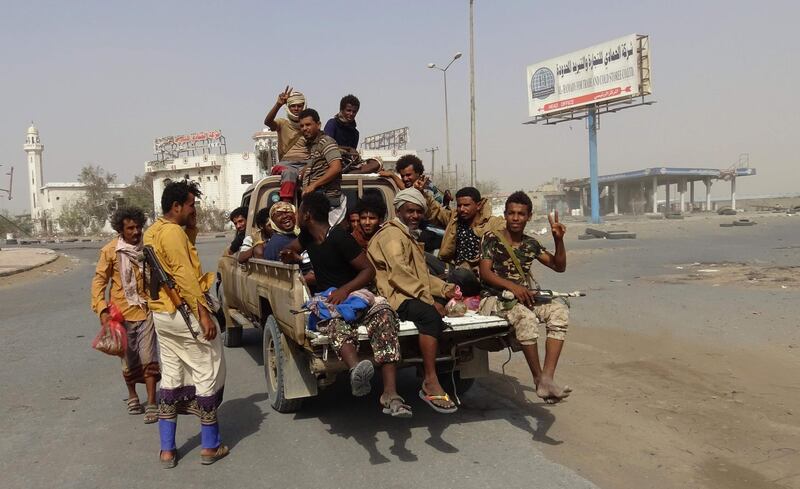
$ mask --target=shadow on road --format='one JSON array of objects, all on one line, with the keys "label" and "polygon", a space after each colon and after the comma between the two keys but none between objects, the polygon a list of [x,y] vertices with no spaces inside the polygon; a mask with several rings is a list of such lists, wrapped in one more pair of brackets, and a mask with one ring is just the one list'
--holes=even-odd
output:
[{"label": "shadow on road", "polygon": [[[267,397],[266,393],[257,393],[244,398],[229,400],[223,402],[219,409],[220,434],[224,444],[231,448],[235,447],[238,443],[259,430],[264,420],[268,414],[262,411],[257,403],[265,401]],[[185,420],[196,423],[198,427],[198,433],[187,440],[178,448],[179,453],[185,454],[200,446],[199,422],[192,416],[181,416],[179,422]]]},{"label": "shadow on road", "polygon": [[395,419],[381,413],[377,400],[382,388],[379,380],[373,382],[372,392],[364,398],[355,398],[351,395],[346,377],[332,386],[320,392],[319,396],[305,401],[301,412],[295,415],[295,419],[317,418],[329,427],[327,432],[348,439],[353,439],[367,451],[372,465],[391,462],[389,458],[378,449],[378,433],[385,432],[393,442],[389,453],[404,462],[415,462],[419,457],[405,446],[412,436],[412,428],[426,428],[430,436],[424,442],[441,453],[450,454],[458,453],[459,449],[446,439],[445,432],[449,426],[502,419],[516,427],[531,434],[534,441],[553,445],[562,443],[547,436],[547,432],[554,422],[556,417],[545,407],[526,400],[525,392],[534,390],[529,387],[520,385],[516,380],[492,373],[488,379],[482,379],[467,393],[461,396],[462,405],[457,412],[451,415],[440,414],[433,411],[417,397],[420,381],[415,375],[413,369],[403,369],[398,374],[398,389],[412,406],[415,415],[410,419]]}]

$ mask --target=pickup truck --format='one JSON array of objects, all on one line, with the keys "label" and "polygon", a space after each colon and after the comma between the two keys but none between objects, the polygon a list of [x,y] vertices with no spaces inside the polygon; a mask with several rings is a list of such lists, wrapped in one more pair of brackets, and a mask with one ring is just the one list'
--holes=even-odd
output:
[{"label": "pickup truck", "polygon": [[[234,256],[222,256],[218,262],[217,281],[217,294],[220,299],[224,326],[223,340],[226,347],[241,346],[243,326],[263,329],[262,339],[266,390],[273,408],[280,412],[299,411],[303,399],[317,396],[319,389],[335,383],[337,374],[346,370],[346,365],[338,359],[330,347],[328,336],[307,329],[308,313],[297,313],[312,294],[305,282],[298,266],[254,258],[240,265]],[[458,398],[458,392],[465,392],[477,378],[488,375],[488,352],[500,350],[508,344],[509,325],[503,318],[470,314],[462,317],[444,319],[448,327],[443,334],[437,359],[443,386]],[[345,174],[342,183],[342,191],[347,196],[349,208],[353,206],[366,189],[377,189],[385,199],[389,211],[388,220],[394,217],[392,202],[397,189],[393,181],[376,175],[355,175]],[[269,176],[256,183],[243,194],[242,205],[248,207],[248,232],[255,231],[254,218],[257,211],[278,200],[279,176]],[[417,329],[412,322],[402,322],[399,331],[402,359],[400,367],[415,366],[420,370],[422,362],[418,346]],[[370,358],[371,352],[365,331],[361,331],[359,352],[365,358]]]}]

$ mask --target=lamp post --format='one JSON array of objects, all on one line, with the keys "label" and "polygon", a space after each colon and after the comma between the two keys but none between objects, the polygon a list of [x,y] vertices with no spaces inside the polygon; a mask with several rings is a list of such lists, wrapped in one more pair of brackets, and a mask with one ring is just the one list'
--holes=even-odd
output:
[{"label": "lamp post", "polygon": [[444,68],[439,67],[434,63],[429,63],[428,68],[440,70],[443,74],[444,88],[445,121],[446,139],[446,150],[448,182],[449,182],[451,171],[450,142],[449,133],[449,121],[448,112],[447,89],[447,80],[446,73],[448,68],[458,59],[463,55],[458,51]]}]

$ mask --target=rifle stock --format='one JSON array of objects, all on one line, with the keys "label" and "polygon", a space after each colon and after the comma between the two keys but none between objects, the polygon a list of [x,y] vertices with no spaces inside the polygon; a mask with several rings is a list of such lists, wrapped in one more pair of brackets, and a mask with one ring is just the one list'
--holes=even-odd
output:
[{"label": "rifle stock", "polygon": [[183,318],[190,332],[195,340],[199,334],[193,328],[191,322],[190,309],[188,305],[178,292],[176,284],[173,278],[164,270],[159,261],[152,246],[146,245],[144,249],[145,260],[150,269],[149,291],[151,299],[156,300],[159,296],[159,291],[163,288],[168,297]]}]

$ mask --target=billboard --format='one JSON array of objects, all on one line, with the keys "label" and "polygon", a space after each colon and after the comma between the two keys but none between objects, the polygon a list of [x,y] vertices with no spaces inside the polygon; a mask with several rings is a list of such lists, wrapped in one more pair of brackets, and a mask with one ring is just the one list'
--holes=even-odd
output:
[{"label": "billboard", "polygon": [[409,128],[407,127],[392,130],[366,137],[361,145],[363,149],[379,150],[380,149],[390,149],[401,150],[406,149],[409,135]]},{"label": "billboard", "polygon": [[527,66],[527,87],[529,116],[538,117],[570,111],[581,107],[651,94],[649,36],[632,34],[581,50]]}]

